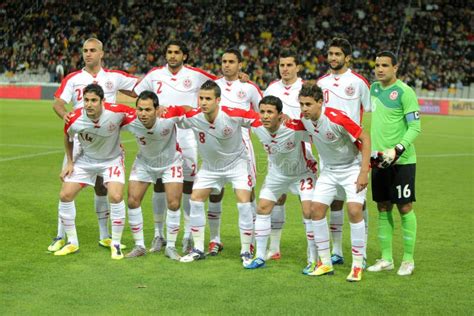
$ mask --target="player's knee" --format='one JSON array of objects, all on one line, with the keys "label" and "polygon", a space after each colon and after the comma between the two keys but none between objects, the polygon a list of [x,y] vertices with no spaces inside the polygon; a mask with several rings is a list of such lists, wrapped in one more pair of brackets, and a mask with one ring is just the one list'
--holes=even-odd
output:
[{"label": "player's knee", "polygon": [[139,207],[141,203],[140,203],[141,201],[137,198],[133,196],[129,196],[127,201],[128,205],[128,208],[133,209],[137,208]]},{"label": "player's knee", "polygon": [[179,209],[180,207],[180,199],[178,198],[173,198],[175,199],[171,199],[167,200],[168,209],[172,210],[170,211],[175,211]]},{"label": "player's knee", "polygon": [[71,193],[73,192],[61,191],[59,195],[60,201],[63,202],[72,202],[74,198],[74,195]]},{"label": "player's knee", "polygon": [[111,203],[118,203],[122,201],[123,200],[123,196],[121,192],[109,192],[108,196],[110,204]]},{"label": "player's knee", "polygon": [[399,211],[401,214],[405,214],[409,213],[412,209],[412,203],[408,203],[406,204],[397,204],[397,207]]},{"label": "player's knee", "polygon": [[393,207],[393,203],[392,205],[391,202],[387,201],[383,202],[378,202],[377,204],[377,208],[379,212],[383,212],[392,211]]}]

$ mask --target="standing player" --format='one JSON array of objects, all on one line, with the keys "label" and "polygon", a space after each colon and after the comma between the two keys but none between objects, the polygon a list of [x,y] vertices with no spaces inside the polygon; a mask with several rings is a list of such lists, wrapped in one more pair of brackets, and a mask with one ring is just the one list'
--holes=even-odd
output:
[{"label": "standing player", "polygon": [[[258,110],[258,105],[262,97],[262,93],[257,85],[250,81],[245,82],[239,81],[239,75],[242,65],[242,58],[240,50],[231,48],[225,51],[222,57],[222,70],[224,77],[220,78],[215,81],[219,86],[221,90],[221,103],[228,107],[245,110]],[[220,195],[211,195],[209,201],[208,219],[210,230],[210,241],[208,249],[210,255],[216,255],[224,248],[220,238],[220,229],[222,206],[223,189]],[[252,170],[253,183],[256,184],[256,165],[255,156],[249,130],[248,128],[242,128],[242,136],[251,162]],[[253,188],[251,201],[252,205],[252,212],[255,216],[256,210],[255,195]]]},{"label": "standing player", "polygon": [[[274,96],[279,98],[282,102],[283,106],[282,113],[292,119],[300,119],[301,112],[298,97],[300,91],[303,83],[302,79],[298,77],[300,66],[296,52],[285,50],[280,53],[278,66],[281,79],[271,83],[265,91],[263,96]],[[271,217],[271,223],[270,247],[265,259],[269,260],[272,259],[277,260],[281,258],[280,245],[282,231],[285,221],[285,207],[286,195],[283,195],[276,204],[273,209]]]},{"label": "standing player", "polygon": [[392,248],[392,240],[394,225],[392,215],[393,204],[396,204],[401,216],[401,220],[404,249],[404,254],[398,274],[402,276],[411,275],[415,268],[413,255],[415,246],[417,221],[412,204],[415,200],[415,186],[416,156],[414,142],[421,130],[418,101],[414,90],[395,77],[398,67],[397,57],[391,52],[385,51],[377,54],[375,65],[375,73],[378,80],[371,86],[371,94],[374,107],[371,132],[373,143],[373,150],[383,152],[381,163],[372,169],[372,183],[373,199],[376,203],[379,212],[378,227],[378,234],[383,257],[367,270],[373,272],[393,269]]},{"label": "standing player", "polygon": [[129,222],[135,242],[135,248],[125,256],[131,258],[146,255],[143,233],[143,219],[141,207],[141,202],[150,183],[156,183],[158,179],[162,179],[165,189],[167,200],[167,215],[166,219],[167,233],[165,255],[174,260],[179,260],[180,256],[175,247],[176,239],[180,226],[180,205],[183,182],[182,157],[176,142],[176,134],[175,119],[156,118],[159,101],[155,93],[151,91],[143,91],[139,96],[136,103],[137,118],[123,129],[130,131],[136,138],[139,150],[131,171],[128,188]]},{"label": "standing player", "polygon": [[[104,103],[104,90],[97,84],[90,84],[83,89],[84,107],[76,109],[70,117],[69,122],[65,124],[65,142],[67,161],[66,165],[61,174],[61,179],[64,181],[60,193],[59,214],[69,242],[53,254],[58,255],[67,255],[79,251],[79,245],[75,224],[76,210],[74,202],[75,197],[85,185],[95,185],[98,174],[103,177],[108,190],[108,197],[111,211],[112,231],[111,255],[112,259],[123,259],[120,240],[125,222],[125,204],[123,200],[123,191],[125,180],[125,170],[123,160],[123,152],[120,146],[120,128],[135,119],[135,110],[124,105]],[[75,142],[70,140],[77,134],[82,150],[77,158],[73,161],[73,148]]]},{"label": "standing player", "polygon": [[[331,40],[328,47],[327,59],[330,67],[330,72],[319,79],[317,83],[322,89],[324,98],[324,106],[334,108],[342,111],[356,123],[362,126],[362,115],[364,111],[367,112],[371,111],[369,84],[365,78],[348,67],[352,57],[352,47],[348,40],[336,37]],[[344,220],[343,204],[344,196],[342,192],[338,192],[335,201],[331,204],[330,221],[330,227],[332,243],[333,247],[331,260],[333,264],[344,264],[342,244],[343,218]],[[366,228],[366,234],[368,231],[368,212],[365,204],[364,207],[364,217]],[[322,168],[324,161],[320,161],[320,167]]]},{"label": "standing player", "polygon": [[[308,243],[312,245],[308,265],[304,268],[303,273],[308,274],[316,268],[316,252],[310,210],[313,191],[316,180],[316,165],[309,163],[315,161],[313,157],[307,157],[305,141],[309,141],[308,133],[300,121],[288,121],[285,125],[281,124],[282,118],[282,103],[279,98],[272,96],[265,96],[260,103],[260,116],[263,125],[253,129],[263,145],[268,154],[269,169],[260,193],[255,229],[255,237],[257,246],[255,259],[243,266],[248,269],[254,269],[264,266],[268,239],[271,228],[271,212],[276,202],[282,194],[286,194],[288,190],[299,195],[304,219]],[[312,171],[307,167],[313,166]]]},{"label": "standing player", "polygon": [[[134,90],[137,95],[146,90],[152,91],[158,96],[160,104],[164,106],[175,105],[189,105],[197,108],[198,93],[200,86],[206,81],[210,79],[214,80],[218,78],[198,68],[183,65],[188,58],[189,51],[185,44],[181,41],[177,40],[171,40],[166,44],[164,53],[167,63],[165,66],[157,67],[150,70],[135,88]],[[188,252],[192,247],[189,219],[190,205],[189,201],[197,166],[197,144],[192,131],[182,129],[178,129],[177,134],[178,143],[182,151],[184,161],[183,166],[184,177],[183,196],[183,203],[185,230],[183,241],[183,251]],[[153,202],[153,209],[155,225],[155,233],[150,252],[160,251],[165,244],[163,230],[166,206],[166,197],[162,183],[160,181],[154,185]]]},{"label": "standing player", "polygon": [[[322,168],[314,190],[313,203],[311,208],[315,241],[318,248],[318,254],[321,260],[321,264],[307,275],[317,276],[334,273],[329,246],[329,233],[326,216],[326,211],[336,196],[338,191],[344,191],[347,203],[351,230],[352,258],[352,266],[351,271],[347,278],[348,281],[360,281],[362,276],[363,258],[365,251],[365,226],[362,211],[367,189],[370,160],[370,138],[357,123],[352,120],[342,111],[328,107],[323,108],[323,91],[316,85],[305,84],[302,89],[299,98],[303,116],[302,121],[306,129],[310,134],[321,158],[325,162]],[[355,143],[361,144],[361,155]]]},{"label": "standing player", "polygon": [[[95,38],[88,38],[83,45],[82,54],[85,65],[84,69],[69,74],[62,82],[55,94],[55,100],[53,105],[53,109],[60,118],[68,122],[68,112],[65,105],[72,101],[74,110],[84,106],[84,100],[83,91],[84,87],[92,83],[96,83],[100,85],[104,92],[104,99],[110,103],[115,103],[117,92],[120,91],[131,96],[135,95],[131,92],[139,79],[122,71],[109,70],[102,67],[102,59],[104,55],[103,46],[102,42]],[[109,208],[107,197],[107,190],[103,185],[103,179],[99,174],[95,188],[95,207],[98,219],[100,235],[99,245],[109,247],[111,241],[108,230]],[[48,248],[48,250],[53,252],[59,250],[65,243],[65,231],[58,216],[58,231],[57,236]],[[81,150],[80,145],[76,137],[74,146],[75,150],[73,157],[74,160]]]},{"label": "standing player", "polygon": [[194,184],[191,199],[191,227],[195,248],[187,255],[181,258],[181,262],[190,262],[205,258],[204,249],[205,216],[204,203],[211,193],[219,193],[227,182],[232,182],[237,199],[237,205],[239,212],[239,223],[241,242],[241,259],[245,262],[251,258],[250,248],[253,232],[253,219],[250,200],[252,184],[251,168],[244,143],[242,141],[242,127],[257,126],[260,122],[257,112],[229,108],[224,106],[219,107],[220,97],[220,87],[213,81],[209,80],[202,85],[199,94],[199,108],[188,112],[182,123],[184,127],[191,128],[198,140],[198,147],[202,163]]}]

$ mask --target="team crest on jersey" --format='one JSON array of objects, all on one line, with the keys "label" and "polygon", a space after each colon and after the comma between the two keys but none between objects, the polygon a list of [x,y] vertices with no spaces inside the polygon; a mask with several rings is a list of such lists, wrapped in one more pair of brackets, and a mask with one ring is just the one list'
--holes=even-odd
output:
[{"label": "team crest on jersey", "polygon": [[351,85],[349,85],[349,86],[345,88],[345,91],[346,95],[351,96],[353,96],[355,92],[355,88]]},{"label": "team crest on jersey", "polygon": [[392,91],[389,96],[390,99],[392,100],[396,100],[398,96],[398,92],[396,91]]},{"label": "team crest on jersey", "polygon": [[223,130],[223,135],[226,136],[226,137],[231,135],[233,131],[231,127],[227,126],[225,126]]},{"label": "team crest on jersey", "polygon": [[113,89],[113,84],[110,80],[106,82],[105,85],[106,89],[111,90]]},{"label": "team crest on jersey", "polygon": [[293,141],[289,141],[285,144],[285,148],[288,150],[292,150],[291,149],[295,148],[295,143]]},{"label": "team crest on jersey", "polygon": [[183,86],[188,89],[191,88],[192,84],[192,81],[188,78],[186,78],[183,82]]},{"label": "team crest on jersey", "polygon": [[241,90],[237,93],[237,97],[242,100],[245,99],[247,95],[246,95],[245,91]]},{"label": "team crest on jersey", "polygon": [[109,132],[112,132],[117,129],[117,125],[113,124],[115,123],[111,123],[107,126],[109,127],[107,128]]},{"label": "team crest on jersey", "polygon": [[166,128],[164,129],[160,132],[160,133],[161,136],[165,136],[169,134],[170,133],[170,129]]},{"label": "team crest on jersey", "polygon": [[329,131],[326,133],[326,138],[329,140],[334,140],[335,138],[335,134]]}]

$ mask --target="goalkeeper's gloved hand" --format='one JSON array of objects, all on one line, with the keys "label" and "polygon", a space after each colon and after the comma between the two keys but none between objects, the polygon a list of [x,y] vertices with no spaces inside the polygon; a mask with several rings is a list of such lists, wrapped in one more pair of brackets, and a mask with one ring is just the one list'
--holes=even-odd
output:
[{"label": "goalkeeper's gloved hand", "polygon": [[377,151],[371,153],[370,162],[371,169],[376,167],[380,168],[380,165],[383,161],[383,152]]},{"label": "goalkeeper's gloved hand", "polygon": [[403,153],[405,150],[404,146],[402,144],[398,144],[394,147],[396,148],[387,149],[383,151],[382,161],[379,165],[380,168],[387,168],[393,165],[399,158]]}]

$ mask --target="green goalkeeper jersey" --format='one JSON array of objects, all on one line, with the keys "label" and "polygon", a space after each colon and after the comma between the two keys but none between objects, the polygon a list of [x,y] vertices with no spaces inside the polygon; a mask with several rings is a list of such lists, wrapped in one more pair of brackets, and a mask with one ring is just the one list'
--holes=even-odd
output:
[{"label": "green goalkeeper jersey", "polygon": [[416,158],[415,147],[413,143],[415,139],[421,131],[421,127],[419,113],[419,104],[414,90],[398,79],[395,83],[387,87],[382,87],[381,83],[377,81],[371,85],[370,91],[373,110],[371,128],[371,142],[373,151],[382,151],[386,149],[393,148],[400,143],[405,147],[405,151],[395,164],[409,164],[416,163]]}]

